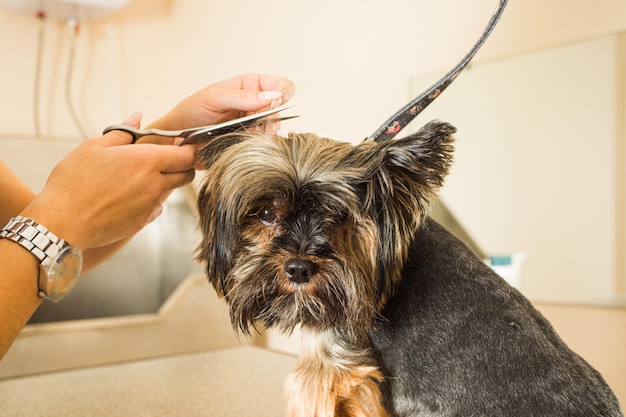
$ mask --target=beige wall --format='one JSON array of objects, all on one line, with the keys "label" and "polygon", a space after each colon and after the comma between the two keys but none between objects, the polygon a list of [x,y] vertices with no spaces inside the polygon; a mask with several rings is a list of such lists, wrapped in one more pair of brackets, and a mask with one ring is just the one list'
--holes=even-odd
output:
[{"label": "beige wall", "polygon": [[[79,41],[73,89],[75,101],[92,135],[136,110],[144,110],[147,119],[154,119],[184,96],[211,82],[246,71],[279,73],[291,77],[298,85],[297,111],[302,117],[288,125],[296,130],[312,130],[334,137],[355,141],[369,134],[408,99],[408,80],[417,76],[447,69],[461,57],[482,30],[495,5],[496,0],[453,0],[426,2],[411,0],[394,0],[386,2],[337,1],[298,2],[276,1],[133,0],[127,8],[101,21],[84,25]],[[626,26],[626,4],[619,0],[608,0],[591,4],[586,2],[528,0],[510,2],[500,25],[479,55],[477,61],[621,30]],[[0,113],[0,134],[30,134],[32,130],[32,99],[37,31],[35,18],[2,8],[0,12],[0,55],[2,62]],[[44,132],[56,136],[75,136],[76,132],[65,108],[64,91],[67,51],[64,28],[51,20],[46,26],[46,34],[41,103]]]},{"label": "beige wall", "polygon": [[[458,128],[454,165],[442,192],[442,199],[461,222],[484,252],[490,255],[525,253],[519,289],[533,300],[569,301],[612,300],[626,279],[621,267],[626,251],[623,241],[625,231],[618,225],[625,215],[626,191],[621,185],[626,178],[619,170],[626,162],[618,150],[626,138],[618,129],[626,114],[615,105],[626,93],[626,83],[620,79],[619,63],[624,52],[621,47],[626,38],[623,34],[599,37],[474,65],[461,76],[449,90],[420,116],[422,121],[438,118],[449,121]],[[418,93],[435,81],[433,77],[415,79],[414,92]]]}]

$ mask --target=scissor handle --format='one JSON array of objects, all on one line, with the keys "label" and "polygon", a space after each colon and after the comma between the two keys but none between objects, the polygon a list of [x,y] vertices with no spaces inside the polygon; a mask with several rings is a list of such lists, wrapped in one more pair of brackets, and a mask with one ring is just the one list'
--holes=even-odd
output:
[{"label": "scissor handle", "polygon": [[132,144],[136,143],[139,139],[145,136],[156,135],[156,136],[169,137],[175,138],[178,137],[187,137],[189,134],[198,130],[198,128],[193,128],[181,130],[174,131],[151,128],[152,129],[141,129],[133,127],[128,125],[122,124],[116,124],[108,127],[104,129],[103,134],[107,133],[114,130],[118,130],[123,131],[129,133],[132,137]]}]

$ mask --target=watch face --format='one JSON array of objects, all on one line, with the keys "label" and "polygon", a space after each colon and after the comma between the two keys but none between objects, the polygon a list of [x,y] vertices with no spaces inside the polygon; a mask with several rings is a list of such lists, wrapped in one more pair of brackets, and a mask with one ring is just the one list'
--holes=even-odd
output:
[{"label": "watch face", "polygon": [[82,268],[82,255],[79,249],[72,247],[66,247],[54,260],[48,272],[48,281],[46,298],[51,300],[57,302],[63,298],[70,292],[75,285]]}]

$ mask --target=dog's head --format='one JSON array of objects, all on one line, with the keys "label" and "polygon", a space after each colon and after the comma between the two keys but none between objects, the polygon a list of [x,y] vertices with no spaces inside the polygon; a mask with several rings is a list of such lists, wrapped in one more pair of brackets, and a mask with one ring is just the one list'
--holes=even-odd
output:
[{"label": "dog's head", "polygon": [[217,139],[203,146],[200,157],[206,168],[205,179],[199,194],[198,205],[202,235],[198,258],[205,263],[208,277],[218,293],[229,301],[232,324],[246,334],[258,322],[290,333],[298,324],[322,330],[333,327],[350,338],[359,337],[393,292],[411,241],[430,202],[441,186],[451,161],[453,127],[446,123],[431,122],[414,135],[401,139],[382,142],[364,142],[357,145],[321,138],[311,134],[291,134],[287,137],[235,133]]}]

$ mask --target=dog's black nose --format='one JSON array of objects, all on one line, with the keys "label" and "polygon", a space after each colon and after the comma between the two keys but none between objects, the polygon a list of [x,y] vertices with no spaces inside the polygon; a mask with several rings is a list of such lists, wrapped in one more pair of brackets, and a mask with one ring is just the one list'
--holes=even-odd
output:
[{"label": "dog's black nose", "polygon": [[310,281],[311,277],[315,275],[318,269],[317,265],[313,262],[306,260],[293,258],[286,261],[284,265],[284,269],[288,277],[292,282],[299,283],[305,283]]}]

